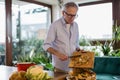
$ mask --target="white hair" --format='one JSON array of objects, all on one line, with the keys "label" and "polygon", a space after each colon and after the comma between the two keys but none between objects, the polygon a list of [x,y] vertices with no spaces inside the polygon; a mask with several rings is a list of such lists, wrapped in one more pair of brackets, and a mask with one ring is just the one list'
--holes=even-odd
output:
[{"label": "white hair", "polygon": [[78,9],[78,5],[74,2],[68,2],[64,4],[62,10],[64,11],[70,7],[76,7],[74,8]]}]

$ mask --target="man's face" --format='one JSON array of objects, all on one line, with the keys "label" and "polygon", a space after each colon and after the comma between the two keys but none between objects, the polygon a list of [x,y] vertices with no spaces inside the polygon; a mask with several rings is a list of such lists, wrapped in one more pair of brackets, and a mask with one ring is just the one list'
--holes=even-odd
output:
[{"label": "man's face", "polygon": [[71,7],[69,8],[64,11],[63,10],[63,15],[66,22],[66,23],[71,24],[73,22],[77,15],[77,9],[73,7]]}]

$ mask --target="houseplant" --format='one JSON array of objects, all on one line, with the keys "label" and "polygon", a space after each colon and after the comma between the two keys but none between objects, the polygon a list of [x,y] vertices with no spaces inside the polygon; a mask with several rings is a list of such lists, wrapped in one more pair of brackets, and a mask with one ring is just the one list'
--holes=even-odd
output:
[{"label": "houseplant", "polygon": [[51,55],[50,55],[45,51],[44,50],[42,47],[43,43],[43,40],[40,40],[35,38],[31,38],[31,39],[25,41],[23,48],[22,46],[22,50],[21,53],[20,51],[21,55],[17,55],[15,58],[17,59],[14,59],[18,62],[16,63],[23,63],[24,65],[25,62],[29,63],[33,63],[37,65],[41,65],[45,68],[43,69],[49,70],[53,70],[53,67],[51,63],[52,62],[51,59]]},{"label": "houseplant", "polygon": [[24,63],[28,64],[28,62],[30,66],[33,65],[42,65],[43,66],[45,70],[53,70],[53,64],[52,66],[51,61],[49,57],[44,55],[46,53],[42,53],[42,52],[38,54],[35,54],[33,50],[31,51],[33,52],[31,56],[31,54],[27,55],[29,54],[23,56],[19,56],[17,59],[17,64],[23,64],[21,63],[26,64]]},{"label": "houseplant", "polygon": [[120,49],[120,25],[118,25],[117,20],[114,26],[113,24],[113,38],[114,42],[115,42],[113,46],[114,50],[119,49]]}]

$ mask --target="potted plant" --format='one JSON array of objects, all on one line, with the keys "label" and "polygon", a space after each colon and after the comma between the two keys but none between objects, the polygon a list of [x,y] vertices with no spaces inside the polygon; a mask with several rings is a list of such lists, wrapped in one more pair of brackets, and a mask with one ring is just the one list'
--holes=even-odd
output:
[{"label": "potted plant", "polygon": [[115,24],[113,27],[113,39],[115,43],[114,42],[113,48],[115,49],[119,49],[120,47],[120,25],[117,24],[117,20]]},{"label": "potted plant", "polygon": [[15,64],[18,63],[16,64],[21,64],[24,63],[22,64],[28,63],[26,64],[30,63],[33,63],[37,65],[41,65],[45,68],[43,69],[49,70],[53,70],[53,67],[51,63],[52,62],[51,59],[52,61],[51,57],[52,59],[51,55],[50,55],[45,51],[44,50],[42,47],[44,41],[42,40],[41,40],[34,38],[30,38],[32,39],[25,40],[23,45],[21,46],[23,47],[19,47],[19,45],[17,50],[15,47],[15,46],[14,44],[14,48],[13,48],[15,52],[16,53],[13,53],[14,58],[15,56],[14,60]]},{"label": "potted plant", "polygon": [[38,54],[39,53],[34,53],[34,50],[32,50],[30,54],[22,55],[24,56],[19,56],[17,59],[17,66],[19,70],[22,68],[19,69],[19,66],[24,66],[25,64],[26,68],[26,69],[24,69],[25,71],[29,66],[36,65],[42,65],[43,66],[45,70],[53,70],[53,65],[51,64],[51,60],[47,55],[46,57],[45,52],[41,52]]},{"label": "potted plant", "polygon": [[19,58],[17,58],[17,62],[16,67],[17,65],[17,70],[20,71],[22,70],[25,71],[31,66],[36,65],[37,64],[33,62],[31,58],[27,55],[23,56],[19,56]]}]

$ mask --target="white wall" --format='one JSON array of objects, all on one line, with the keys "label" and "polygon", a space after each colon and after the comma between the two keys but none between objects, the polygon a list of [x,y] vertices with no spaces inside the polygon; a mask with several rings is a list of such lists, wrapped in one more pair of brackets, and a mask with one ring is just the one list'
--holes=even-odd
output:
[{"label": "white wall", "polygon": [[54,21],[60,17],[61,17],[61,10],[59,6],[58,5],[54,5],[52,6],[53,10],[52,12],[53,12],[52,16],[53,14],[52,18],[53,16],[53,21]]}]

